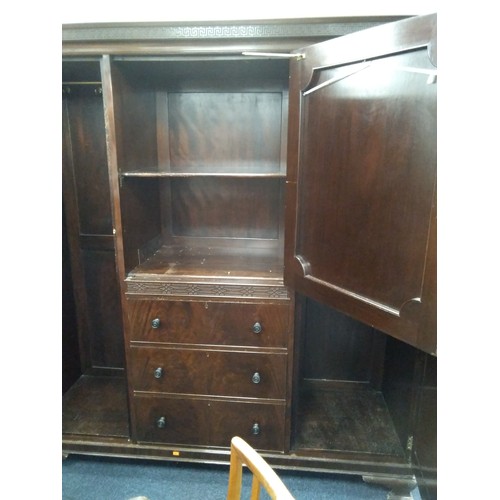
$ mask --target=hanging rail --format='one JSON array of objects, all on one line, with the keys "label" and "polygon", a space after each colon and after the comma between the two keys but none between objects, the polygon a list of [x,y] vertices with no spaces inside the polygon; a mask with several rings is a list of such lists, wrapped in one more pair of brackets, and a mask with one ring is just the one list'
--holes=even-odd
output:
[{"label": "hanging rail", "polygon": [[242,52],[242,55],[249,56],[265,57],[274,58],[286,58],[291,59],[295,58],[298,60],[303,59],[305,58],[305,54],[301,53],[282,53],[262,52]]}]

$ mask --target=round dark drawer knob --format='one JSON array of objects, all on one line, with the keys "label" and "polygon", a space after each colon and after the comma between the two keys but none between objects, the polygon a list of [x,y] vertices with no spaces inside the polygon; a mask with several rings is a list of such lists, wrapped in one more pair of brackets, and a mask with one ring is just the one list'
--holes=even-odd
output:
[{"label": "round dark drawer knob", "polygon": [[161,429],[166,427],[166,420],[164,416],[161,417],[159,417],[156,422],[157,427]]},{"label": "round dark drawer knob", "polygon": [[252,434],[255,435],[259,435],[260,433],[260,427],[258,423],[254,423],[252,427]]},{"label": "round dark drawer knob", "polygon": [[156,318],[152,320],[151,323],[152,328],[156,329],[160,327],[161,322],[159,318]]},{"label": "round dark drawer knob", "polygon": [[262,325],[258,322],[257,322],[253,325],[252,329],[253,333],[254,333],[258,334],[262,332]]},{"label": "round dark drawer knob", "polygon": [[257,372],[255,372],[252,377],[252,382],[255,384],[259,384],[261,381],[261,377],[259,373]]},{"label": "round dark drawer knob", "polygon": [[154,370],[154,376],[156,379],[160,379],[163,375],[164,373],[163,368],[159,367]]}]

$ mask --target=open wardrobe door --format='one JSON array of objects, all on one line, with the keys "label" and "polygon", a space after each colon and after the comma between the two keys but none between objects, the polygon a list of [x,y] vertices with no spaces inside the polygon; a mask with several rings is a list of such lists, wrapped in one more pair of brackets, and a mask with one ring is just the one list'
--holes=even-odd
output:
[{"label": "open wardrobe door", "polygon": [[428,353],[436,353],[436,86],[437,79],[436,14],[399,21],[310,46],[298,51],[291,65],[290,103],[286,202],[285,283],[299,293],[311,297]]}]

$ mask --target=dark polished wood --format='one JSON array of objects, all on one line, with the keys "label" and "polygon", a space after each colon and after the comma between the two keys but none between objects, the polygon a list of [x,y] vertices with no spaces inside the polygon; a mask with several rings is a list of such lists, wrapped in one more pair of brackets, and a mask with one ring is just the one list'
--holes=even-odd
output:
[{"label": "dark polished wood", "polygon": [[235,23],[230,21],[187,23],[127,23],[68,25],[63,26],[63,54],[70,56],[86,56],[106,54],[139,55],[177,55],[195,56],[217,53],[223,55],[239,53],[245,50],[276,51],[287,51],[361,30],[402,19],[407,16],[368,16],[363,18],[355,17],[304,19],[242,21]]},{"label": "dark polished wood", "polygon": [[422,376],[417,386],[417,397],[415,431],[412,450],[417,482],[423,500],[435,500],[437,496],[437,358],[429,355],[424,355],[422,361]]},{"label": "dark polished wood", "polygon": [[85,371],[94,367],[124,368],[124,352],[122,318],[119,287],[116,275],[115,255],[106,148],[106,138],[99,61],[63,62],[63,193],[71,266],[71,276],[73,284],[80,349],[81,370]]},{"label": "dark polished wood", "polygon": [[386,487],[390,490],[387,496],[387,500],[412,500],[413,497],[411,492],[415,489],[416,483],[415,478],[397,478],[370,476],[366,475],[362,477],[366,483],[381,485]]},{"label": "dark polished wood", "polygon": [[262,92],[230,93],[174,93],[168,96],[169,122],[170,168],[179,171],[207,166],[220,170],[227,168],[237,171],[241,168],[246,169],[256,165],[270,171],[279,171],[280,163],[281,115],[282,97],[281,93]]},{"label": "dark polished wood", "polygon": [[64,206],[63,207],[62,214],[63,218],[62,223],[62,263],[63,267],[62,274],[62,338],[61,342],[62,346],[62,395],[78,380],[81,373],[79,347],[78,324],[77,320],[75,299],[73,291],[73,282],[71,270],[71,256],[69,247]]},{"label": "dark polished wood", "polygon": [[[63,30],[63,180],[74,297],[77,307],[83,375],[63,399],[63,453],[80,453],[228,464],[230,439],[238,434],[259,450],[275,468],[359,474],[401,491],[419,479],[425,493],[435,484],[435,379],[433,369],[435,347],[436,201],[435,178],[435,15],[388,24],[396,18],[227,23],[66,26]],[[244,50],[297,52],[291,59],[241,55]],[[371,31],[338,37],[377,24]]]},{"label": "dark polished wood", "polygon": [[420,351],[407,344],[398,341],[392,338],[387,338],[384,362],[384,377],[382,389],[387,406],[391,414],[394,427],[405,451],[405,455],[408,459],[412,451],[409,447],[414,431],[416,391],[416,384],[419,379],[421,370],[419,356]]},{"label": "dark polished wood", "polygon": [[307,379],[348,381],[352,383],[367,385],[375,389],[380,389],[385,351],[386,336],[370,327],[320,303],[309,299],[306,303],[303,313],[304,317],[301,329],[303,338],[302,369],[302,378]]},{"label": "dark polished wood", "polygon": [[283,283],[283,260],[277,251],[276,246],[269,246],[266,241],[261,241],[262,246],[247,240],[232,241],[226,246],[224,241],[218,241],[219,245],[209,245],[213,240],[189,238],[184,240],[184,245],[179,244],[155,247],[155,252],[149,256],[144,252],[145,259],[135,268],[130,271],[127,280],[131,281],[150,278],[152,275],[168,279],[196,277],[218,279],[220,283],[235,281],[259,283],[264,282],[275,282],[277,286]]},{"label": "dark polished wood", "polygon": [[287,358],[286,353],[270,353],[262,350],[258,352],[217,351],[213,349],[194,347],[187,349],[160,347],[135,347],[130,350],[129,376],[135,392],[153,392],[228,396],[246,398],[286,399],[286,368]]},{"label": "dark polished wood", "polygon": [[[209,247],[231,246],[242,247],[273,247],[276,262],[282,263],[283,230],[283,204],[287,102],[287,67],[282,61],[277,64],[241,57],[222,60],[210,57],[199,63],[183,60],[146,60],[132,57],[109,61],[109,75],[113,89],[118,89],[113,98],[113,126],[116,133],[116,142],[111,144],[120,176],[119,207],[123,229],[117,233],[124,247],[125,275],[139,267],[163,245],[170,247],[181,239],[181,248],[206,247],[208,261],[213,260]],[[155,257],[154,262],[170,271],[172,263],[163,263]],[[206,275],[209,265],[201,269],[193,268],[192,272]],[[161,269],[154,269],[154,273],[162,273]]]},{"label": "dark polished wood", "polygon": [[[406,437],[401,438],[393,421],[393,414],[386,400],[386,372],[384,368],[387,336],[348,316],[308,298],[301,297],[299,301],[301,320],[297,327],[297,333],[301,347],[295,383],[300,387],[295,395],[294,416],[294,450],[304,452],[320,452],[334,456],[338,453],[350,453],[391,456],[397,460],[405,460]],[[403,343],[390,339],[395,343]]]},{"label": "dark polished wood", "polygon": [[80,378],[65,395],[63,399],[63,407],[62,430],[63,434],[74,435],[117,437],[129,437],[129,423],[127,397],[126,381],[123,375],[109,376],[91,376],[85,375]]},{"label": "dark polished wood", "polygon": [[[284,449],[284,428],[285,408],[284,404],[267,404],[255,401],[239,402],[230,402],[205,398],[195,399],[137,396],[133,400],[138,423],[137,429],[139,441],[148,441],[182,445],[225,446],[232,436],[239,435],[250,442],[256,449],[281,451]],[[158,420],[164,417],[165,425],[158,426]]]},{"label": "dark polished wood", "polygon": [[114,251],[104,250],[88,250],[84,249],[81,256],[85,270],[85,281],[87,293],[88,321],[88,330],[87,337],[90,343],[90,351],[92,362],[92,366],[122,368],[124,367],[124,355],[123,326],[121,318],[121,311],[119,289],[116,277],[116,267]]},{"label": "dark polished wood", "polygon": [[406,458],[414,464],[414,470],[421,497],[426,500],[436,499],[437,491],[437,358],[401,342],[388,338],[385,362],[385,371],[383,391],[387,405],[390,411],[394,427],[403,445],[406,439],[405,452]]},{"label": "dark polished wood", "polygon": [[196,177],[192,178],[171,180],[171,215],[173,223],[171,229],[172,237],[235,238],[278,240],[279,236],[279,222],[281,218],[280,200],[282,181],[271,179],[239,179]]},{"label": "dark polished wood", "polygon": [[[289,337],[289,304],[240,304],[230,303],[135,300],[130,300],[128,309],[131,325],[129,341],[137,343],[141,342],[179,344],[192,344],[222,346],[268,347],[286,349]],[[151,326],[154,320],[159,320],[156,327]]]},{"label": "dark polished wood", "polygon": [[404,458],[403,449],[393,426],[389,412],[385,404],[382,393],[378,391],[346,387],[338,387],[334,389],[317,384],[304,389],[300,397],[299,409],[297,417],[298,426],[293,449],[300,450],[315,450],[333,454],[335,451],[365,453],[369,455],[377,454]]},{"label": "dark polished wood", "polygon": [[77,200],[78,200],[80,234],[112,234],[112,223],[106,152],[102,91],[99,83],[93,84],[69,84],[63,84],[63,90],[67,92],[66,97],[69,120],[69,133],[71,137],[71,143],[73,167]]},{"label": "dark polished wood", "polygon": [[322,301],[417,347],[435,353],[435,254],[428,244],[434,241],[436,162],[436,85],[427,81],[436,69],[427,52],[435,36],[435,15],[406,20],[303,49],[304,59],[291,61],[292,78],[295,82],[290,91],[289,168],[287,176],[288,221],[285,275],[287,284],[300,292]]}]

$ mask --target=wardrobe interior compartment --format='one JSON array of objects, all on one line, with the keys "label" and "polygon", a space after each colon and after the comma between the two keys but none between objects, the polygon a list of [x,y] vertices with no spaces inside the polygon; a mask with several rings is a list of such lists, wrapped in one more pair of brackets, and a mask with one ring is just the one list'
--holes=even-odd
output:
[{"label": "wardrobe interior compartment", "polygon": [[71,360],[71,370],[63,371],[63,433],[82,435],[128,436],[128,413],[124,372],[124,352],[119,288],[116,276],[115,255],[106,144],[100,58],[73,58],[62,62],[63,202],[64,217],[63,236],[66,250],[63,254],[63,281],[64,285],[62,343],[64,361]]},{"label": "wardrobe interior compartment", "polygon": [[414,383],[417,350],[331,308],[309,298],[299,297],[298,304],[296,354],[299,385],[295,395],[294,414],[293,449],[295,453],[331,457],[349,457],[362,460],[368,458],[380,461],[403,462],[406,458],[406,448],[412,420]]},{"label": "wardrobe interior compartment", "polygon": [[219,57],[152,58],[115,57],[112,61],[111,76],[116,93],[114,114],[117,125],[117,150],[126,275],[129,281],[160,275],[182,279],[193,277],[257,280],[281,278],[283,263],[283,196],[286,171],[286,142],[288,61]]}]

